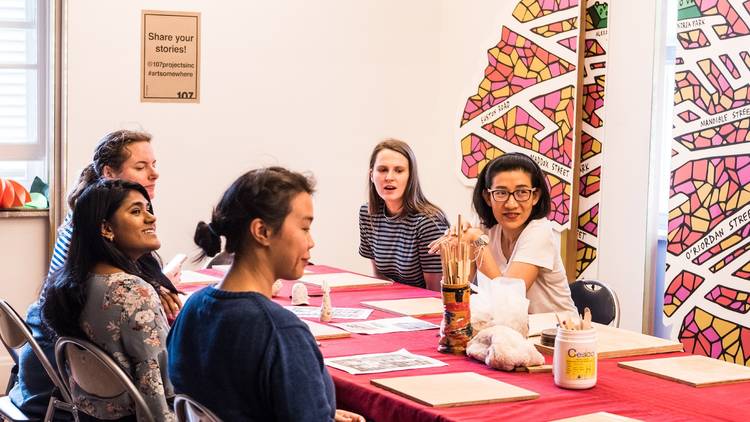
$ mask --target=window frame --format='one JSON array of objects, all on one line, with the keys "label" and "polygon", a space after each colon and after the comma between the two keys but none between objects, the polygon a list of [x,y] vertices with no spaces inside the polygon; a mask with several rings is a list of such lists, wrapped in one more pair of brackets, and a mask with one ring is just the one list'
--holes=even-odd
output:
[{"label": "window frame", "polygon": [[0,64],[0,69],[4,70],[11,69],[36,70],[36,89],[35,110],[29,110],[29,114],[36,113],[36,135],[32,142],[24,143],[0,143],[0,157],[5,161],[40,161],[45,162],[48,180],[51,166],[49,153],[53,140],[52,131],[53,127],[50,118],[53,114],[53,102],[52,93],[54,70],[51,66],[53,62],[50,52],[52,47],[51,31],[52,27],[51,15],[52,7],[51,2],[44,0],[35,0],[36,6],[36,17],[35,22],[25,21],[0,21],[0,27],[5,28],[28,29],[36,29],[36,63]]}]

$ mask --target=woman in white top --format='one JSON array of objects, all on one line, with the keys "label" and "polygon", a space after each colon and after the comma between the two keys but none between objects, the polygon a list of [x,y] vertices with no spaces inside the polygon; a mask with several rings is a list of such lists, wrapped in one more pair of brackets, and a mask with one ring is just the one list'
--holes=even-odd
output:
[{"label": "woman in white top", "polygon": [[[569,311],[576,312],[571,296],[567,278],[560,254],[559,236],[553,232],[551,224],[546,217],[550,210],[550,195],[543,172],[531,158],[521,153],[509,153],[491,160],[480,173],[473,194],[473,206],[489,236],[489,243],[482,251],[482,256],[478,258],[479,271],[490,278],[501,276],[521,279],[525,281],[530,313]],[[477,228],[467,228],[466,233],[468,240],[483,243],[480,237],[484,232]]]}]

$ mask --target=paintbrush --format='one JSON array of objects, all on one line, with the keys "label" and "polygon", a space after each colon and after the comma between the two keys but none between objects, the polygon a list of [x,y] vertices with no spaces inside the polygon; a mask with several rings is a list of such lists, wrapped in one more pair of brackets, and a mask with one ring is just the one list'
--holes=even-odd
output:
[{"label": "paintbrush", "polygon": [[587,307],[584,308],[584,313],[583,317],[582,326],[583,329],[589,329],[592,327],[591,322],[591,318],[592,318],[590,309]]}]

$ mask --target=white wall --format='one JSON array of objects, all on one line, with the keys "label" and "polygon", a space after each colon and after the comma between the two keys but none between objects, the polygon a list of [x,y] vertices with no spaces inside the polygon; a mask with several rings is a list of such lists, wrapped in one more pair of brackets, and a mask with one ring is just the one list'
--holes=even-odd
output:
[{"label": "white wall", "polygon": [[644,280],[655,245],[647,245],[649,212],[656,213],[656,204],[649,204],[650,135],[652,112],[652,93],[654,77],[653,58],[656,12],[655,2],[646,0],[635,0],[628,2],[609,2],[609,42],[605,101],[606,141],[603,150],[600,218],[599,272],[600,278],[611,284],[619,296],[622,313],[621,327],[637,331],[650,328],[643,326]]},{"label": "white wall", "polygon": [[[25,317],[27,307],[36,299],[48,266],[48,256],[47,247],[49,235],[47,217],[33,217],[29,218],[0,218],[0,273],[2,277],[0,281],[0,298],[7,300],[21,315]],[[4,347],[0,347],[0,386],[4,387],[7,383],[7,378],[13,363]]]},{"label": "white wall", "polygon": [[[311,171],[317,179],[314,261],[367,272],[371,265],[358,256],[357,210],[366,198],[367,163],[372,146],[383,137],[397,137],[409,142],[416,151],[426,194],[449,211],[468,203],[468,196],[448,169],[456,165],[452,150],[445,149],[447,127],[458,121],[460,115],[440,116],[437,107],[440,90],[440,6],[431,0],[353,2],[348,0],[261,2],[221,2],[189,1],[112,1],[90,2],[71,0],[68,15],[68,97],[69,181],[75,180],[76,172],[88,161],[99,137],[111,129],[137,124],[153,134],[161,174],[155,208],[160,219],[158,226],[163,245],[161,253],[166,260],[177,252],[195,252],[192,236],[196,221],[207,218],[224,189],[241,173],[256,166],[278,164],[300,171]],[[156,104],[139,102],[140,20],[141,9],[201,11],[201,104]]]}]

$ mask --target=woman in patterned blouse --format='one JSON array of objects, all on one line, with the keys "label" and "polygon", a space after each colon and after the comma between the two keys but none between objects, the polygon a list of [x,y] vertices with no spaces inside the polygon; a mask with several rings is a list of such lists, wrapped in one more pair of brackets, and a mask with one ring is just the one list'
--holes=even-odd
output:
[{"label": "woman in patterned blouse", "polygon": [[[73,235],[68,258],[63,268],[47,279],[42,292],[41,311],[44,325],[57,336],[69,336],[88,339],[110,354],[133,379],[158,421],[171,421],[175,419],[168,402],[174,394],[166,373],[167,367],[165,342],[168,331],[167,321],[158,296],[150,283],[159,275],[154,273],[153,266],[140,265],[144,258],[156,259],[154,251],[160,247],[155,225],[156,218],[149,212],[150,206],[148,193],[141,185],[120,180],[105,180],[88,187],[78,199],[73,219]],[[100,419],[117,419],[135,415],[134,404],[127,394],[109,399],[89,396],[71,380],[71,389],[76,403],[83,412]]]}]

